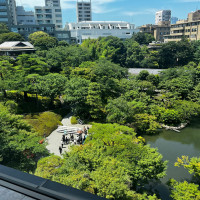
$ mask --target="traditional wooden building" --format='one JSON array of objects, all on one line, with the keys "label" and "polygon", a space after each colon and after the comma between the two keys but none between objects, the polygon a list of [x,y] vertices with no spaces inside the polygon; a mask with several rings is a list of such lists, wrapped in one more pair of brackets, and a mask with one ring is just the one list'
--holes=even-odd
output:
[{"label": "traditional wooden building", "polygon": [[35,52],[35,48],[34,47],[31,43],[27,42],[19,41],[8,41],[10,42],[5,42],[0,45],[0,55],[15,56],[13,57],[23,54],[28,54],[33,53]]}]

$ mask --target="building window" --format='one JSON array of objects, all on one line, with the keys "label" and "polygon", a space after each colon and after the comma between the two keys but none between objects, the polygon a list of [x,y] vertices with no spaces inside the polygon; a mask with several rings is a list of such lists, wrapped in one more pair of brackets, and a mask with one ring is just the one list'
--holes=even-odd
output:
[{"label": "building window", "polygon": [[7,12],[0,12],[0,15],[2,15],[6,16],[7,14]]}]

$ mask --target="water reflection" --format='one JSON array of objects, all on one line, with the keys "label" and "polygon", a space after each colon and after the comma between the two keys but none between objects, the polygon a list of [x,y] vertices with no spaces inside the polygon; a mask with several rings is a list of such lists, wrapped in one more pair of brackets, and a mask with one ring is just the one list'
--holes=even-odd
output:
[{"label": "water reflection", "polygon": [[189,144],[194,145],[194,148],[199,150],[200,152],[200,142],[199,144],[200,138],[200,119],[196,119],[198,120],[193,121],[189,126],[184,129],[179,133],[172,131],[162,131],[159,135],[153,136],[145,136],[145,137],[149,144],[150,143],[156,143],[157,140],[163,139],[169,141],[175,142],[183,144]]},{"label": "water reflection", "polygon": [[174,178],[178,181],[188,180],[189,182],[192,178],[192,176],[182,167],[179,168],[174,166],[174,164],[176,161],[177,157],[181,157],[182,155],[186,155],[190,157],[199,157],[200,155],[200,119],[196,119],[196,120],[192,122],[189,126],[184,129],[179,133],[172,131],[163,131],[159,134],[154,136],[145,136],[146,142],[152,147],[157,148],[159,152],[163,155],[163,159],[168,161],[167,176],[162,179],[161,180],[161,184],[156,185],[156,189],[158,190],[162,197],[161,199],[166,199],[170,197],[166,194],[170,194],[167,188],[166,183],[170,178]]}]

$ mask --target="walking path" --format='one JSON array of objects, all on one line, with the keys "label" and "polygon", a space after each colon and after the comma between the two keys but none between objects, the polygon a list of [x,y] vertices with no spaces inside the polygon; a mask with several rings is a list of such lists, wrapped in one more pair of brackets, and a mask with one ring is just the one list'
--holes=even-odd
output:
[{"label": "walking path", "polygon": [[[46,148],[48,149],[50,153],[54,153],[56,155],[60,156],[59,147],[61,144],[62,136],[63,134],[58,132],[58,129],[57,129],[51,133],[46,139],[48,144]],[[82,124],[78,124],[72,125],[71,123],[71,119],[72,115],[70,112],[61,122],[63,125],[64,126],[66,126],[80,128],[83,130],[84,126],[87,127],[87,125],[90,129],[91,125],[86,124],[80,125]],[[66,144],[68,145],[64,145],[62,151],[63,149],[62,153],[71,151],[70,150],[70,146],[74,144]]]}]

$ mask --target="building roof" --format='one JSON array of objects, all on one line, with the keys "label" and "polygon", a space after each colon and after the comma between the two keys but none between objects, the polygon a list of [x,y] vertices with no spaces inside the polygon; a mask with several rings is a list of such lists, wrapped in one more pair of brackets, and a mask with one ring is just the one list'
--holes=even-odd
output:
[{"label": "building roof", "polygon": [[33,45],[32,44],[28,42],[14,41],[8,41],[10,42],[5,42],[0,45],[0,51],[15,51],[30,50],[35,50]]},{"label": "building roof", "polygon": [[7,167],[0,165],[0,199],[3,200],[59,200],[106,200],[105,198],[99,197],[90,193],[86,192],[70,187],[45,179],[29,174],[20,171]]},{"label": "building roof", "polygon": [[123,21],[83,21],[79,22],[67,23],[68,24],[123,24],[121,23],[127,24],[131,24],[129,22]]},{"label": "building roof", "polygon": [[0,48],[7,48],[16,47],[20,45],[21,44],[23,44],[27,47],[34,48],[34,47],[31,43],[27,42],[15,41],[8,41],[10,42],[5,42],[0,45]]}]

